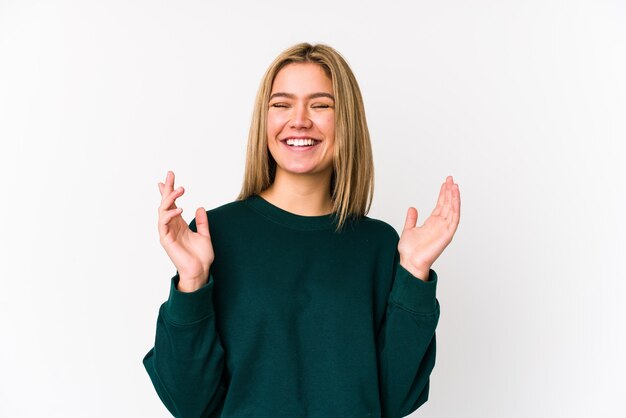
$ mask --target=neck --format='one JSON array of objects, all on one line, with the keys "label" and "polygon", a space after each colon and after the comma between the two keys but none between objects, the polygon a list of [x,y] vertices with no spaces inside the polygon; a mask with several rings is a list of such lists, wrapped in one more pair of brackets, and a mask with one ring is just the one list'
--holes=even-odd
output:
[{"label": "neck", "polygon": [[319,173],[314,175],[285,173],[281,170],[277,170],[274,182],[265,190],[258,194],[263,198],[274,205],[282,209],[295,214],[305,216],[318,216],[330,214],[332,212],[333,206],[330,194],[330,179],[332,172],[325,173],[321,176]]}]

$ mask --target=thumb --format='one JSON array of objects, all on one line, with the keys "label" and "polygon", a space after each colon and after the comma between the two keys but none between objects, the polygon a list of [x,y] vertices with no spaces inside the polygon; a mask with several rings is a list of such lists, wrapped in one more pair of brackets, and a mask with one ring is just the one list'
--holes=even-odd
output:
[{"label": "thumb", "polygon": [[210,236],[209,231],[208,220],[206,212],[203,207],[199,207],[196,211],[196,228],[198,233],[204,236]]},{"label": "thumb", "polygon": [[406,218],[404,228],[404,230],[410,229],[415,227],[417,222],[418,217],[418,213],[416,208],[412,207],[409,207]]}]

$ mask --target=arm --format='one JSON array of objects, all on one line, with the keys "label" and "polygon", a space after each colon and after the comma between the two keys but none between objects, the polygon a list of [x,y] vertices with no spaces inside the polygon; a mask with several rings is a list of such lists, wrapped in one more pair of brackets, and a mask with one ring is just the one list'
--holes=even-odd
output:
[{"label": "arm", "polygon": [[451,241],[457,229],[460,217],[460,191],[452,177],[448,176],[442,185],[436,207],[422,226],[416,226],[418,216],[416,208],[409,207],[404,227],[395,254],[393,275],[394,279],[388,302],[385,318],[377,336],[380,375],[381,401],[384,417],[396,418],[408,415],[428,399],[429,377],[435,362],[435,330],[439,316],[439,305],[436,299],[437,274],[430,268]]},{"label": "arm", "polygon": [[176,267],[176,275],[172,278],[169,299],[161,306],[157,322],[155,344],[143,359],[144,365],[161,400],[175,417],[208,417],[220,403],[226,390],[222,380],[224,368],[224,350],[217,332],[213,301],[214,281],[210,270],[214,257],[214,253],[209,229],[207,212],[201,207],[196,210],[196,217],[188,226],[181,215],[182,209],[176,206],[176,199],[184,193],[184,187],[174,188],[174,172],[168,171],[165,183],[158,183],[162,199],[158,209],[158,226],[160,243]]},{"label": "arm", "polygon": [[377,334],[377,349],[379,372],[379,383],[383,418],[400,418],[408,415],[417,409],[428,399],[429,377],[434,367],[436,346],[435,331],[439,317],[439,305],[435,297],[437,281],[437,274],[431,269],[427,281],[419,280],[398,263],[399,256],[396,252],[393,284],[388,301],[385,317]]},{"label": "arm", "polygon": [[143,359],[143,363],[162,402],[175,417],[209,417],[221,402],[226,391],[222,378],[224,366],[224,352],[216,326],[213,304],[213,279],[210,275],[208,283],[196,291],[188,293],[177,290],[178,273],[172,279],[169,299],[160,308],[157,323],[155,345]]}]

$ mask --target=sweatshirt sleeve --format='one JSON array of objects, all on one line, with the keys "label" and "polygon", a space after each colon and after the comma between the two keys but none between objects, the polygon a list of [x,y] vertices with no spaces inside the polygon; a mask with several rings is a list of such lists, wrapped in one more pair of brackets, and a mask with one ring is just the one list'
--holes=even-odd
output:
[{"label": "sweatshirt sleeve", "polygon": [[396,250],[393,273],[394,279],[388,300],[385,317],[377,333],[377,350],[379,369],[379,385],[381,393],[381,405],[384,418],[400,418],[409,415],[423,404],[428,399],[429,385],[429,377],[434,367],[436,350],[435,331],[439,317],[439,304],[436,298],[437,275],[434,270],[430,269],[428,281],[424,282],[411,274],[399,262],[399,255]]},{"label": "sweatshirt sleeve", "polygon": [[209,276],[208,283],[196,291],[187,293],[177,290],[179,277],[178,271],[171,281],[169,298],[160,308],[157,322],[155,344],[143,359],[143,363],[159,397],[170,412],[176,417],[209,417],[219,404],[226,390],[222,380],[224,365],[224,351],[217,331],[212,299],[214,284],[213,277]]}]

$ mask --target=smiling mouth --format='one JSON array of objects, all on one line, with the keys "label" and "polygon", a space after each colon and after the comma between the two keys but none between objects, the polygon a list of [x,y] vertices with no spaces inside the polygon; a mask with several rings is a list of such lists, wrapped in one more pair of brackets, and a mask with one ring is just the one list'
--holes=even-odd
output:
[{"label": "smiling mouth", "polygon": [[293,148],[304,148],[314,146],[323,141],[311,138],[310,138],[289,138],[280,141]]}]

